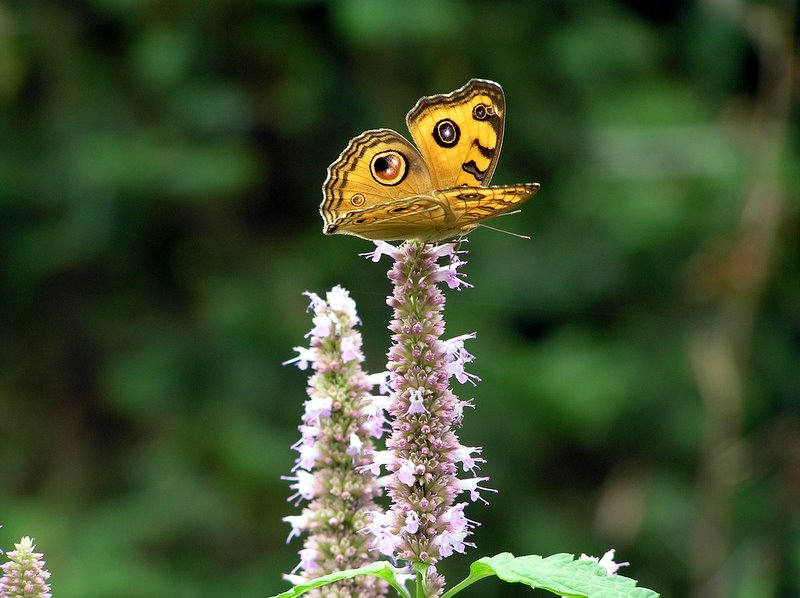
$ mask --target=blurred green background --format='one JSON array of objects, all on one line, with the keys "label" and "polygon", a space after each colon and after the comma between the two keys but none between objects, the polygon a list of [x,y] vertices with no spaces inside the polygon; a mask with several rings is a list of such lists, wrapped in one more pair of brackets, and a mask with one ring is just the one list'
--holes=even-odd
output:
[{"label": "blurred green background", "polygon": [[[601,554],[611,547],[632,566],[622,571],[666,596],[800,596],[800,291],[797,7],[794,2],[594,0],[507,2],[345,0],[336,2],[93,0],[0,2],[0,524],[0,546],[31,534],[45,552],[57,597],[264,596],[287,588],[279,575],[294,568],[299,541],[286,546],[289,485],[278,478],[291,470],[306,374],[280,365],[311,326],[304,289],[322,293],[337,283],[349,288],[360,308],[369,371],[381,371],[388,343],[387,262],[375,265],[357,256],[372,244],[352,237],[324,237],[318,210],[326,169],[353,136],[368,128],[391,127],[405,134],[404,115],[420,96],[451,91],[475,76],[500,81],[507,97],[506,143],[495,183],[539,182],[543,189],[518,215],[492,223],[534,237],[531,242],[481,229],[470,235],[467,274],[475,289],[448,293],[448,334],[479,333],[468,346],[482,384],[455,389],[476,404],[460,432],[464,444],[485,446],[483,473],[500,492],[466,513],[482,523],[474,536],[479,548],[441,563],[451,583],[463,577],[471,559],[500,552]],[[464,596],[523,596],[525,590],[485,580]]]}]

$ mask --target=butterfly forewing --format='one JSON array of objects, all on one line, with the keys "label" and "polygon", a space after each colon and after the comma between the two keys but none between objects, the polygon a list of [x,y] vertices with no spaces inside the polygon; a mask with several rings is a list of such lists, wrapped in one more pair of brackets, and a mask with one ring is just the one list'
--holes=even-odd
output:
[{"label": "butterfly forewing", "polygon": [[448,94],[435,95],[421,98],[408,114],[406,120],[413,139],[429,167],[435,189],[443,189],[460,185],[473,186],[489,186],[499,158],[504,132],[505,101],[502,88],[494,82],[474,78],[464,86]]}]

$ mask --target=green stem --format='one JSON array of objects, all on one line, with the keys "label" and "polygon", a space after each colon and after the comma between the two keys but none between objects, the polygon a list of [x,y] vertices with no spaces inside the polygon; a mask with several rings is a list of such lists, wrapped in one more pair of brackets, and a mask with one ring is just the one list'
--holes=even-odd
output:
[{"label": "green stem", "polygon": [[415,594],[415,598],[424,598],[424,587],[422,581],[422,576],[419,570],[416,574]]},{"label": "green stem", "polygon": [[494,575],[494,573],[488,573],[484,575],[471,575],[467,578],[463,580],[459,583],[443,594],[441,598],[450,598],[462,590],[476,582],[487,577],[490,577]]},{"label": "green stem", "polygon": [[416,562],[412,565],[416,573],[416,589],[415,594],[416,598],[426,598],[425,586],[424,582],[427,570],[429,566],[427,563]]}]

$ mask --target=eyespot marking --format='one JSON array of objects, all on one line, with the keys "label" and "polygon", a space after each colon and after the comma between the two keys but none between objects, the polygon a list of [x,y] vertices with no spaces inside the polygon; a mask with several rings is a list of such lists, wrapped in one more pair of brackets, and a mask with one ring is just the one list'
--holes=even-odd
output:
[{"label": "eyespot marking", "polygon": [[489,105],[480,103],[473,107],[472,115],[474,119],[482,121],[495,115],[495,110],[493,105]]},{"label": "eyespot marking", "polygon": [[404,180],[408,172],[408,160],[403,154],[395,150],[386,150],[376,154],[373,158],[370,164],[370,172],[374,179],[380,184],[390,186],[395,186]]},{"label": "eyespot marking", "polygon": [[435,123],[432,135],[434,140],[439,146],[447,148],[456,145],[460,138],[460,130],[457,124],[450,119],[445,118]]},{"label": "eyespot marking", "polygon": [[360,193],[356,193],[351,196],[350,201],[353,206],[358,207],[362,206],[365,203],[366,199],[364,195]]}]

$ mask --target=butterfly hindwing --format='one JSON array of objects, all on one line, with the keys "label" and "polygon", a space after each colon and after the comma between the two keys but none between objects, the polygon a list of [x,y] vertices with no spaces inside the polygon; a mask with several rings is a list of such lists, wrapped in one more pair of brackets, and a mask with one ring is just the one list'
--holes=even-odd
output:
[{"label": "butterfly hindwing", "polygon": [[358,231],[353,234],[376,240],[419,239],[425,241],[436,241],[468,233],[484,221],[514,209],[526,201],[539,190],[537,182],[517,185],[485,187],[457,187],[435,191],[429,196],[415,196],[352,212],[338,220],[338,232]]},{"label": "butterfly hindwing", "polygon": [[374,206],[351,212],[338,219],[336,223],[325,230],[329,233],[335,232],[354,235],[373,240],[387,240],[416,239],[431,241],[443,238],[438,232],[448,215],[448,209],[444,203],[431,196],[415,196],[407,198],[394,200],[386,204]]},{"label": "butterfly hindwing", "polygon": [[[373,216],[371,221],[378,219],[383,207],[388,212],[392,203],[419,195],[430,195],[433,189],[429,171],[419,151],[399,133],[389,129],[378,129],[365,132],[352,140],[334,163],[329,166],[326,180],[323,186],[323,201],[319,209],[325,223],[325,232],[351,232],[342,225],[342,219],[346,217],[351,225],[359,220],[355,216],[361,211],[372,210]],[[362,228],[367,226],[366,221],[355,225]]]},{"label": "butterfly hindwing", "polygon": [[491,218],[513,210],[533,196],[539,189],[539,183],[527,183],[517,185],[482,187],[465,187],[461,186],[436,191],[435,195],[442,204],[447,206],[449,210],[445,233],[449,232],[451,236],[459,231],[467,232],[473,229],[480,223]]}]

